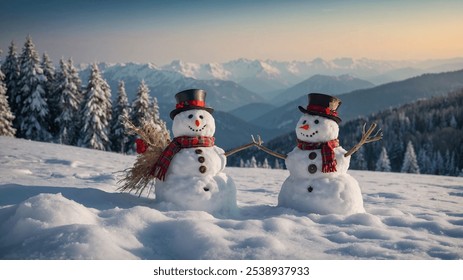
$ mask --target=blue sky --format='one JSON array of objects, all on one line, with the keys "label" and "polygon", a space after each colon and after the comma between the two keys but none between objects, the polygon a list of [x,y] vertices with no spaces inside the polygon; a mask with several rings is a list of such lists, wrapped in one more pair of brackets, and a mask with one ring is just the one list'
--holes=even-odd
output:
[{"label": "blue sky", "polygon": [[252,1],[236,0],[232,1],[208,0],[175,1],[121,0],[39,0],[0,0],[0,49],[6,52],[11,41],[15,41],[20,51],[27,35],[31,35],[38,51],[48,53],[55,61],[62,57],[72,57],[77,63],[98,61],[115,62],[149,62],[162,65],[176,59],[192,62],[224,62],[238,58],[288,60],[309,60],[319,57],[330,59],[338,57],[366,57],[374,59],[425,59],[459,57],[463,56],[463,1],[452,0],[432,1],[422,0],[358,1],[307,1],[285,0]]}]

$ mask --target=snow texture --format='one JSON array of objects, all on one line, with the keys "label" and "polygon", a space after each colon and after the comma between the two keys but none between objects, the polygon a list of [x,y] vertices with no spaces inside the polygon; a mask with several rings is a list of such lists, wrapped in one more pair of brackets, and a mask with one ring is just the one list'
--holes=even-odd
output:
[{"label": "snow texture", "polygon": [[[344,157],[346,151],[340,146],[334,149],[335,156],[337,163],[335,172],[322,173],[322,159],[321,150],[302,150],[296,147],[288,154],[285,163],[290,174],[283,184],[278,199],[278,205],[283,207],[292,208],[302,212],[318,214],[352,214],[365,212],[361,190],[358,183],[347,171],[349,167],[350,157]],[[333,120],[323,117],[305,114],[300,117],[295,130],[298,139],[309,143],[326,142],[338,138],[339,130],[338,124]]]},{"label": "snow texture", "polygon": [[0,136],[0,259],[324,259],[463,259],[463,178],[414,174],[360,171],[349,171],[358,180],[362,190],[366,212],[349,215],[329,214],[311,214],[276,206],[280,186],[289,175],[288,171],[253,168],[226,168],[225,172],[235,181],[237,188],[238,213],[232,216],[220,216],[201,211],[164,209],[154,201],[153,195],[144,194],[140,197],[116,191],[119,171],[132,165],[136,157],[100,151]]}]

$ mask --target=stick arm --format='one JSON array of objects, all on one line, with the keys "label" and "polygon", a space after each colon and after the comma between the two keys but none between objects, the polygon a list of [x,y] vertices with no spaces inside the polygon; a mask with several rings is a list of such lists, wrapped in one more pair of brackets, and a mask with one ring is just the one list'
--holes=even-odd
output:
[{"label": "stick arm", "polygon": [[261,145],[256,146],[261,150],[271,155],[284,160],[287,158],[287,155],[284,155],[277,152],[273,151],[266,147]]},{"label": "stick arm", "polygon": [[246,144],[233,149],[226,152],[223,154],[227,157],[231,155],[240,151],[244,150],[253,146],[257,146],[257,143],[253,142]]},{"label": "stick arm", "polygon": [[366,122],[362,129],[362,136],[361,140],[344,155],[344,157],[347,157],[358,151],[362,145],[380,140],[382,139],[383,134],[380,128],[374,135],[370,137],[370,136],[376,128],[377,124],[375,123],[372,124],[366,132],[365,130],[366,126]]},{"label": "stick arm", "polygon": [[271,155],[284,160],[287,158],[287,155],[284,155],[274,151],[262,145],[263,143],[263,142],[258,134],[258,138],[257,141],[255,140],[253,136],[252,137],[254,143],[256,144],[257,148]]}]

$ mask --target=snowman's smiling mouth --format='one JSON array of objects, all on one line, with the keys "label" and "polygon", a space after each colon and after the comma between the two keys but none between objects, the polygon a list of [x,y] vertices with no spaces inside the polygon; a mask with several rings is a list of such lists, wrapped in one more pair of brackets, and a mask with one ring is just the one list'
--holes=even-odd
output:
[{"label": "snowman's smiling mouth", "polygon": [[300,134],[301,135],[308,138],[311,137],[312,137],[317,134],[318,134],[318,130],[314,131],[314,132],[310,134],[306,134],[301,131],[299,132]]},{"label": "snowman's smiling mouth", "polygon": [[204,129],[207,125],[208,124],[204,124],[201,128],[197,129],[192,128],[191,126],[188,126],[191,131],[196,132],[200,132],[204,130]]}]

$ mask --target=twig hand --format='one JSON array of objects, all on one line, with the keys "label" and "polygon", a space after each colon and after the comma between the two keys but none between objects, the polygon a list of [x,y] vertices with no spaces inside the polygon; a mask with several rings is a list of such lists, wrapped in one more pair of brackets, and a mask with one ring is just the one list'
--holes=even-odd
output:
[{"label": "twig hand", "polygon": [[366,126],[366,122],[362,129],[362,135],[361,140],[344,155],[346,157],[351,155],[360,149],[361,146],[367,143],[369,143],[377,141],[382,139],[383,135],[383,134],[380,128],[375,134],[374,134],[370,137],[377,125],[378,124],[374,123],[370,126],[368,130],[365,130]]}]

